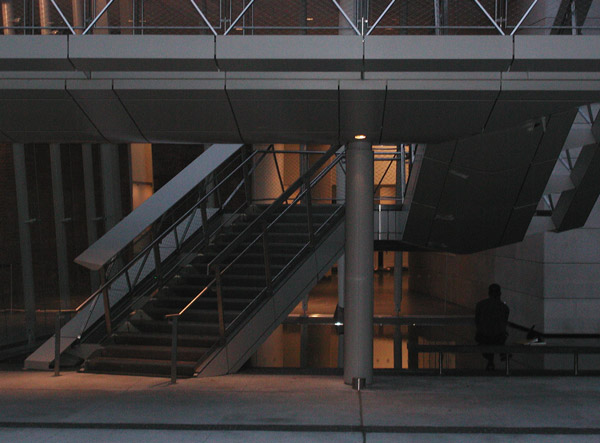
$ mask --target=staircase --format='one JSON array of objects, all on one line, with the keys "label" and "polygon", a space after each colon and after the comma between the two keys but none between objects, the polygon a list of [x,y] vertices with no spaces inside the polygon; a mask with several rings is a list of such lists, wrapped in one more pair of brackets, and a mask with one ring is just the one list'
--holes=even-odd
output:
[{"label": "staircase", "polygon": [[[245,231],[249,234],[233,251],[239,258],[221,278],[223,321],[230,341],[245,319],[261,310],[272,295],[268,292],[263,241],[251,243],[258,236],[262,236],[258,215],[266,211],[267,207],[253,206],[215,237],[214,242],[191,258],[149,301],[129,315],[127,319],[104,343],[103,348],[92,354],[85,363],[84,369],[88,372],[168,376],[171,370],[172,326],[166,316],[180,311],[202,291],[208,288],[178,320],[177,353],[177,377],[192,377],[205,360],[223,346],[223,338],[220,332],[217,285],[209,285],[216,277],[207,271],[208,264]],[[291,206],[284,205],[268,215],[268,223],[274,223],[268,234],[270,272],[275,285],[273,292],[289,291],[287,277],[315,254],[307,230],[307,209],[305,203]],[[312,205],[312,221],[315,232],[327,233],[338,225],[342,214],[340,205]],[[338,235],[335,255],[340,255],[343,237]],[[328,235],[318,235],[317,240],[324,241]],[[307,276],[314,282],[318,276]]]}]

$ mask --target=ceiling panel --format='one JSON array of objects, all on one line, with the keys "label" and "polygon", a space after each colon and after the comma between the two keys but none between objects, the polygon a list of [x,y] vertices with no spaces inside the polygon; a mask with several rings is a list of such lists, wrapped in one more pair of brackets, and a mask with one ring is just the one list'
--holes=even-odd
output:
[{"label": "ceiling panel", "polygon": [[234,80],[227,83],[227,92],[244,140],[249,143],[299,141],[316,142],[320,141],[330,143],[337,140],[339,124],[338,107],[338,83],[334,81],[306,81],[284,80],[276,81],[254,80]]},{"label": "ceiling panel", "polygon": [[17,142],[101,142],[105,141],[65,89],[65,80],[41,80],[0,80],[0,130]]},{"label": "ceiling panel", "polygon": [[146,139],[152,142],[176,142],[191,143],[214,142],[240,142],[241,140],[225,93],[223,80],[115,80],[114,85],[115,92]]},{"label": "ceiling panel", "polygon": [[112,89],[112,81],[108,80],[67,80],[67,88],[71,95],[106,139],[113,143],[120,143],[143,142],[147,141],[140,132]]},{"label": "ceiling panel", "polygon": [[384,113],[386,83],[383,81],[365,81],[358,80],[354,81],[340,81],[340,125],[341,139],[344,141],[353,140],[354,136],[358,134],[366,135],[368,140],[373,140],[376,144],[380,139]]}]

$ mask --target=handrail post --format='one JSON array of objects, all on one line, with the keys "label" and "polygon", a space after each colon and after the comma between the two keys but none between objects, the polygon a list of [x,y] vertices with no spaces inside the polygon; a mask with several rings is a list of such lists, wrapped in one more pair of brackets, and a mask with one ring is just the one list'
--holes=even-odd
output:
[{"label": "handrail post", "polygon": [[249,168],[247,160],[248,157],[245,146],[242,150],[242,160],[243,164],[242,169],[244,184],[244,190],[247,204],[250,204],[252,201],[252,192],[250,180]]},{"label": "handrail post", "polygon": [[177,349],[178,345],[177,341],[178,329],[178,316],[174,316],[172,319],[172,336],[171,359],[171,384],[176,384],[177,380]]},{"label": "handrail post", "polygon": [[438,354],[439,371],[439,375],[443,375],[443,352],[440,351]]},{"label": "handrail post", "polygon": [[510,357],[510,353],[507,352],[505,355],[505,361],[506,369],[505,367],[506,372],[506,376],[509,376],[510,374],[510,367],[509,363]]},{"label": "handrail post", "polygon": [[578,352],[574,352],[574,375],[579,375],[579,369],[578,356]]},{"label": "handrail post", "polygon": [[215,269],[215,276],[217,295],[218,320],[219,326],[219,332],[221,344],[225,344],[225,327],[223,306],[222,291],[222,286],[220,268],[217,264],[214,269]]},{"label": "handrail post", "polygon": [[314,246],[314,231],[313,222],[312,205],[311,190],[310,181],[310,177],[305,175],[306,198],[307,214],[308,225],[309,243],[311,247]]},{"label": "handrail post", "polygon": [[61,351],[60,353],[61,343],[61,313],[60,310],[57,314],[55,322],[55,349],[54,372],[54,376],[60,376],[60,357]]},{"label": "handrail post", "polygon": [[266,284],[269,295],[273,293],[273,289],[271,269],[269,249],[269,245],[267,227],[267,223],[263,221],[263,242],[264,258],[265,272]]},{"label": "handrail post", "polygon": [[160,285],[162,280],[161,263],[160,251],[158,242],[154,244],[153,248],[153,252],[155,264],[155,275],[159,285]]},{"label": "handrail post", "polygon": [[106,287],[106,275],[103,269],[100,272],[101,286],[103,287],[102,292],[103,296],[103,300],[105,319],[107,335],[112,335],[112,328],[111,321],[109,300],[108,287]]}]

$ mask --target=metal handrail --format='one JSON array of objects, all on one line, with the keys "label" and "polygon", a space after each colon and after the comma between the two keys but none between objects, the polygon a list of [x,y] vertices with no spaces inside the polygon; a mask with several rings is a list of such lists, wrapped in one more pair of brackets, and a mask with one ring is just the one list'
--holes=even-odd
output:
[{"label": "metal handrail", "polygon": [[333,155],[339,150],[340,145],[333,145],[303,176],[298,179],[279,197],[268,207],[243,231],[223,250],[207,265],[207,270],[221,263],[234,249],[238,247],[258,225],[264,218],[272,213],[276,207],[283,205],[283,203],[288,201],[290,197],[306,183],[305,177],[310,177],[324,165],[329,159]]},{"label": "metal handrail", "polygon": [[[339,155],[321,171],[318,170],[339,150],[339,145],[333,145],[330,149],[279,197],[265,209],[262,213],[207,265],[207,273],[214,269],[215,277],[183,308],[179,312],[165,315],[165,319],[172,322],[171,373],[171,383],[176,383],[177,377],[177,353],[178,319],[183,315],[205,294],[215,285],[217,290],[217,304],[220,339],[219,344],[224,344],[226,340],[226,332],[241,318],[254,307],[256,300],[260,299],[265,291],[272,291],[273,283],[306,248],[312,245],[314,238],[323,227],[312,233],[308,244],[303,247],[275,277],[271,275],[269,262],[267,232],[275,224],[295,205],[307,197],[314,186],[334,168],[343,156]],[[236,317],[227,327],[225,326],[221,282],[221,276],[229,269],[253,246],[258,242],[262,237],[265,256],[266,286]],[[255,234],[255,238],[232,260],[221,269],[222,262],[251,234]],[[287,207],[270,223],[266,223],[266,217],[274,212],[276,208],[283,207],[293,194],[299,190],[298,194]],[[326,225],[330,220],[338,215],[341,208],[338,208],[322,225]],[[254,230],[258,226],[262,227],[261,231],[257,236]],[[307,206],[310,215],[310,201]],[[314,180],[309,178],[316,173]],[[309,225],[313,224],[309,220]]]},{"label": "metal handrail", "polygon": [[[143,257],[144,263],[151,252],[157,248],[159,244],[179,226],[199,208],[204,204],[211,195],[219,190],[223,183],[230,179],[234,174],[238,172],[254,159],[257,154],[253,152],[245,159],[232,171],[216,185],[203,197],[159,235],[142,250],[111,278],[107,281],[102,283],[102,285],[74,310],[78,313],[91,303],[96,302],[102,293],[105,298],[105,309],[108,302],[107,292],[111,285],[124,274],[127,276],[128,284],[130,284],[128,272]],[[88,317],[83,325],[79,335],[79,339],[85,329],[93,312],[91,308]],[[107,325],[111,323],[108,310],[105,314]],[[124,247],[113,259],[113,260],[126,249]],[[233,191],[234,194],[240,189],[240,184]],[[135,281],[136,283],[143,266],[142,265]],[[264,158],[266,154],[262,154],[258,163]],[[134,287],[130,287],[130,292]]]}]

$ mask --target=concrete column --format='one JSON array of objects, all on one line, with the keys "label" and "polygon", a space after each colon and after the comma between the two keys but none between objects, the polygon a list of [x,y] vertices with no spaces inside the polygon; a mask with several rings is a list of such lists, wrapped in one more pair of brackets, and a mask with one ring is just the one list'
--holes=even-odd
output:
[{"label": "concrete column", "polygon": [[[92,145],[90,144],[83,144],[82,147],[84,186],[86,210],[86,214],[88,245],[92,244],[98,239],[96,206],[94,176]],[[94,291],[100,286],[100,278],[97,271],[90,271],[90,280],[92,292]]]},{"label": "concrete column", "polygon": [[345,306],[344,317],[344,383],[351,384],[354,378],[364,378],[367,384],[372,383],[373,367],[373,302],[374,292],[373,283],[374,223],[373,218],[374,158],[370,143],[365,141],[356,141],[349,144],[347,148],[346,217],[346,235],[345,246],[346,260],[345,289],[344,302]]},{"label": "concrete column", "polygon": [[50,0],[39,0],[39,8],[40,26],[44,29],[40,30],[42,35],[51,35],[52,31],[51,26],[52,26],[51,17],[51,10],[52,6]]},{"label": "concrete column", "polygon": [[[12,0],[2,0],[1,7],[2,5],[2,12],[1,10],[3,21],[3,27],[8,28],[14,26],[14,14],[13,9]],[[15,35],[15,30],[13,29],[4,29],[4,35]]]},{"label": "concrete column", "polygon": [[[344,159],[336,164],[336,203],[341,204],[345,203],[346,183],[345,163]],[[337,265],[338,291],[338,304],[340,308],[344,308],[345,274],[345,257],[343,254],[338,261]],[[343,367],[344,355],[343,348],[344,350],[344,345],[343,334],[339,336],[338,345],[338,367]],[[345,146],[338,151],[339,155],[344,152]]]},{"label": "concrete column", "polygon": [[[356,0],[339,0],[338,3],[343,10],[353,23],[357,26],[357,15]],[[348,22],[341,12],[339,14],[339,21],[338,19],[340,29],[339,31],[339,35],[356,35],[355,31],[353,30]]]},{"label": "concrete column", "polygon": [[63,185],[61,157],[60,148],[60,144],[50,144],[50,156],[52,183],[52,188],[55,230],[57,257],[58,283],[61,309],[70,309],[69,268],[67,249],[67,235],[65,225],[65,215]]},{"label": "concrete column", "polygon": [[119,166],[119,153],[117,145],[109,144],[100,144],[102,180],[105,224],[106,233],[122,219],[122,211],[120,181]]},{"label": "concrete column", "polygon": [[25,148],[23,144],[13,144],[13,159],[15,175],[18,219],[21,260],[25,314],[26,332],[27,341],[31,346],[35,341],[35,305],[34,282],[30,226],[31,220],[29,215],[27,182],[25,156]]},{"label": "concrete column", "polygon": [[[265,158],[262,159],[260,164],[256,168],[252,180],[252,197],[255,204],[261,205],[270,204],[282,194],[281,184],[279,178],[279,174],[282,173],[283,159],[283,154],[276,154],[277,163],[272,153],[267,153]],[[267,150],[270,145],[264,145],[254,145],[254,150]],[[259,153],[256,158],[261,158],[263,153]],[[278,173],[277,165],[280,168]]]},{"label": "concrete column", "polygon": [[72,0],[72,25],[77,35],[78,34],[82,34],[84,29],[85,22],[84,21],[84,0]]}]

